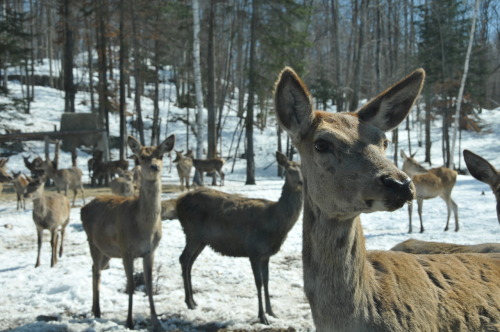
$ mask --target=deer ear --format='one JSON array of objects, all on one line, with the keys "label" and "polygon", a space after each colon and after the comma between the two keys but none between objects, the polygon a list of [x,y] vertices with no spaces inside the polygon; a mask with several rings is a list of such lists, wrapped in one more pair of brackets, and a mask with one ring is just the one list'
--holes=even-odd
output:
[{"label": "deer ear", "polygon": [[403,149],[401,149],[400,152],[400,157],[404,159],[407,159],[408,157],[405,153]]},{"label": "deer ear", "polygon": [[284,168],[287,168],[289,163],[289,161],[287,157],[282,153],[278,151],[276,151],[276,157],[278,164]]},{"label": "deer ear", "polygon": [[478,155],[468,150],[464,150],[463,153],[464,159],[468,169],[471,175],[478,180],[490,185],[491,187],[495,182],[498,177],[498,173],[496,169],[486,160]]},{"label": "deer ear", "polygon": [[385,132],[393,129],[399,125],[406,117],[420,93],[425,79],[425,71],[422,69],[417,69],[405,78],[377,96],[357,111],[359,118],[366,122],[370,123]]},{"label": "deer ear", "polygon": [[169,152],[173,149],[175,142],[175,135],[171,135],[165,139],[160,145],[158,145],[155,151],[156,155],[157,154],[163,155],[165,153]]},{"label": "deer ear", "polygon": [[306,86],[296,73],[290,67],[285,67],[281,73],[276,83],[275,90],[275,108],[278,120],[282,128],[288,133],[292,140],[296,142],[305,133],[312,122],[314,117],[313,108],[310,94]]},{"label": "deer ear", "polygon": [[129,135],[128,138],[128,144],[134,154],[138,155],[139,154],[142,147],[141,143],[134,137]]}]

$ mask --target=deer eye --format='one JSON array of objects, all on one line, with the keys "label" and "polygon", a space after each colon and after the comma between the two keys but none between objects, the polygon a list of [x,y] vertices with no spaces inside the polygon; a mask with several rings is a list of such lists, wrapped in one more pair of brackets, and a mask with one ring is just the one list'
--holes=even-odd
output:
[{"label": "deer eye", "polygon": [[319,152],[325,152],[328,148],[328,143],[326,141],[319,139],[321,140],[317,140],[314,145],[315,150]]}]

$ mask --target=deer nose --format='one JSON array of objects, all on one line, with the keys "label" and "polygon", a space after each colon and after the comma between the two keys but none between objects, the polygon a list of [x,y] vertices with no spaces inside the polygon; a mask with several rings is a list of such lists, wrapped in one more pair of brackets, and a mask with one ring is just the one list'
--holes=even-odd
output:
[{"label": "deer nose", "polygon": [[151,164],[153,165],[150,165],[151,170],[155,171],[159,171],[159,166],[155,164]]},{"label": "deer nose", "polygon": [[381,175],[381,180],[384,186],[398,194],[398,196],[406,201],[412,200],[414,197],[414,190],[412,184],[411,178],[405,176],[402,180],[397,179],[392,176],[388,174]]}]

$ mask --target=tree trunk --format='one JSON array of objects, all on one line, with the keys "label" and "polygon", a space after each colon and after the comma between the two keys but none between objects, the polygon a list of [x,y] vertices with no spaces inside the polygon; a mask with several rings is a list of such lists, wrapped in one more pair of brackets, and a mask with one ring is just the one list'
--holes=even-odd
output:
[{"label": "tree trunk", "polygon": [[125,19],[125,0],[120,0],[119,8],[120,12],[119,23],[119,41],[120,45],[119,58],[119,97],[120,101],[119,105],[120,123],[120,160],[125,160],[126,154],[126,145],[127,147],[126,139],[127,135],[126,130],[126,107],[125,84],[125,60],[127,53],[127,49],[124,23]]},{"label": "tree trunk", "polygon": [[258,13],[258,0],[252,0],[252,9],[250,33],[251,38],[250,43],[249,68],[248,102],[247,106],[246,127],[246,136],[247,148],[245,153],[247,162],[247,176],[245,184],[250,185],[256,184],[255,179],[255,173],[254,150],[253,145],[254,103],[256,72],[255,67],[256,63],[256,40]]},{"label": "tree trunk", "polygon": [[215,158],[217,150],[216,142],[217,142],[216,128],[215,121],[216,123],[215,87],[216,83],[215,78],[215,18],[216,1],[215,0],[211,0],[210,7],[208,37],[207,58],[208,73],[207,100],[207,119],[208,123],[207,140],[207,158]]},{"label": "tree trunk", "polygon": [[74,41],[72,24],[74,24],[71,12],[71,5],[70,0],[62,0],[61,5],[61,19],[63,20],[64,31],[63,29],[64,37],[64,58],[63,62],[64,66],[64,80],[65,102],[64,112],[75,112],[75,93],[76,93],[73,80],[73,55]]},{"label": "tree trunk", "polygon": [[203,152],[203,138],[204,134],[203,117],[203,95],[201,74],[200,53],[200,40],[199,36],[200,32],[199,5],[198,0],[192,0],[193,10],[194,34],[193,45],[194,73],[194,77],[196,96],[196,106],[197,110],[196,114],[197,142],[197,147],[196,154],[197,158],[202,158]]},{"label": "tree trunk", "polygon": [[132,21],[133,48],[134,58],[134,70],[135,92],[134,105],[135,103],[135,110],[137,114],[136,122],[137,126],[137,130],[139,135],[139,139],[142,145],[145,145],[144,128],[143,122],[141,101],[142,91],[142,79],[141,60],[139,40],[137,25],[138,24],[136,15],[135,14],[134,1],[131,1],[131,12],[133,16]]},{"label": "tree trunk", "polygon": [[[480,0],[476,0],[475,2],[473,18],[472,19],[470,37],[465,60],[463,73],[457,99],[455,117],[454,122],[454,126],[450,156],[450,161],[448,167],[453,168],[455,167],[454,162],[454,154],[455,146],[457,138],[457,131],[459,130],[459,126],[460,112],[464,89],[469,67],[470,56],[472,48],[474,38],[476,22],[479,8]],[[460,160],[460,153],[459,158]]]}]

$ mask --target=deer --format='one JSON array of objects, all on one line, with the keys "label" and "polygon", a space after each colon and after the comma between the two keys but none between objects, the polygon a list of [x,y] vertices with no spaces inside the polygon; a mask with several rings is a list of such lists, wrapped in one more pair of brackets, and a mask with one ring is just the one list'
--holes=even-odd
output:
[{"label": "deer", "polygon": [[224,181],[225,175],[222,170],[225,160],[221,158],[201,159],[195,159],[192,155],[192,151],[188,151],[186,157],[192,158],[193,165],[196,172],[199,172],[200,176],[200,182],[203,187],[204,183],[204,173],[214,173],[212,185],[216,185],[215,172],[219,174],[220,180],[220,186],[224,186]]},{"label": "deer", "polygon": [[420,93],[424,82],[425,70],[418,69],[376,96],[356,111],[337,113],[314,110],[311,94],[303,81],[292,68],[285,67],[279,75],[275,87],[275,107],[278,123],[287,133],[300,155],[302,174],[304,178],[303,243],[302,249],[304,290],[310,306],[316,331],[480,331],[500,329],[500,254],[415,255],[393,251],[367,251],[359,214],[380,211],[394,211],[415,198],[415,187],[409,176],[385,157],[389,142],[385,133],[397,127],[407,116]]},{"label": "deer", "polygon": [[56,169],[50,160],[44,161],[43,168],[49,177],[53,180],[56,187],[57,192],[59,193],[63,190],[66,197],[69,189],[74,192],[72,203],[72,207],[75,207],[75,201],[79,189],[82,196],[83,204],[85,204],[85,195],[83,186],[82,181],[82,176],[83,174],[81,169],[77,167],[74,167],[62,169]]},{"label": "deer", "polygon": [[91,180],[91,185],[95,186],[98,181],[100,185],[103,178],[105,185],[108,185],[110,180],[121,171],[128,170],[129,162],[126,160],[120,159],[120,160],[104,162],[103,160],[102,151],[98,151],[94,159],[92,167],[93,167],[92,175]]},{"label": "deer", "polygon": [[[451,197],[451,193],[456,182],[457,176],[457,172],[449,168],[443,166],[434,168],[428,170],[421,165],[411,156],[407,156],[403,150],[400,150],[400,154],[403,159],[403,165],[402,170],[411,177],[416,189],[416,197],[420,222],[420,233],[424,232],[422,213],[423,201],[427,199],[431,199],[439,196],[444,200],[447,206],[447,219],[444,231],[448,231],[451,211],[453,211],[455,222],[455,231],[459,231],[458,206]],[[413,201],[408,202],[409,224],[409,233],[412,233],[412,219]]]},{"label": "deer", "polygon": [[485,159],[469,150],[465,149],[463,152],[464,160],[466,164],[467,168],[472,176],[479,181],[488,184],[492,190],[497,202],[496,211],[497,209],[497,218],[500,224],[500,172],[489,162]]},{"label": "deer", "polygon": [[484,243],[472,245],[467,245],[448,243],[443,242],[425,241],[413,239],[408,239],[394,246],[389,250],[396,251],[400,251],[413,254],[444,254],[467,253],[500,253],[500,243]]},{"label": "deer", "polygon": [[38,156],[33,158],[31,162],[28,157],[22,156],[24,163],[26,167],[31,173],[31,177],[35,178],[41,176],[45,173],[42,167],[43,167],[43,162],[44,162],[42,158]]},{"label": "deer", "polygon": [[207,245],[217,252],[227,256],[236,257],[249,257],[256,285],[258,298],[258,317],[262,324],[270,324],[264,312],[261,291],[264,285],[266,313],[275,316],[271,306],[268,287],[270,257],[278,252],[288,233],[295,224],[301,212],[303,199],[302,190],[303,182],[300,167],[297,163],[288,160],[286,156],[277,151],[276,156],[278,164],[286,170],[285,182],[280,199],[276,202],[263,199],[249,198],[235,194],[230,194],[207,188],[201,187],[194,191],[189,192],[177,198],[176,211],[186,237],[186,245],[179,259],[181,264],[185,291],[185,301],[189,309],[193,309],[197,306],[194,300],[191,279],[191,272],[194,262],[198,256]]},{"label": "deer", "polygon": [[33,202],[33,218],[37,231],[37,240],[38,250],[35,268],[40,267],[40,256],[44,229],[49,230],[51,234],[51,246],[52,250],[51,263],[52,268],[57,262],[58,232],[61,232],[61,240],[59,250],[59,257],[63,256],[63,245],[65,233],[65,229],[69,222],[70,218],[70,206],[68,198],[62,194],[45,191],[46,175],[36,178],[28,177],[28,183],[24,197],[31,197]]},{"label": "deer", "polygon": [[119,177],[114,178],[110,183],[110,188],[113,194],[126,197],[134,195],[135,191],[133,180],[133,175],[132,171],[125,171],[119,170]]},{"label": "deer", "polygon": [[172,150],[175,142],[175,136],[171,135],[157,146],[143,146],[134,136],[128,136],[127,143],[140,162],[142,182],[138,196],[126,197],[111,195],[97,197],[81,209],[81,218],[83,227],[86,232],[93,264],[92,269],[93,299],[92,312],[96,318],[101,318],[101,311],[99,301],[101,272],[107,265],[111,258],[122,258],[127,282],[127,292],[129,296],[126,326],[130,329],[134,328],[132,309],[134,286],[134,258],[142,258],[144,271],[144,279],[149,301],[152,325],[155,331],[162,331],[161,324],[157,316],[153,300],[152,273],[155,251],[159,244],[162,235],[161,212],[161,202],[160,198],[162,187],[161,179],[163,163],[162,159],[164,154]]},{"label": "deer", "polygon": [[183,150],[179,151],[175,150],[176,157],[173,161],[176,165],[177,172],[180,180],[181,185],[181,191],[184,191],[185,187],[189,192],[190,186],[189,182],[191,170],[193,166],[193,160],[191,157],[183,155]]},{"label": "deer", "polygon": [[24,211],[25,209],[25,199],[24,194],[29,183],[29,181],[27,177],[19,171],[20,172],[12,172],[13,178],[12,183],[15,193],[16,191],[17,204],[16,208],[18,211],[21,207]]},{"label": "deer", "polygon": [[7,173],[6,164],[8,162],[9,158],[2,158],[4,159],[0,159],[0,193],[2,192],[3,188],[3,183],[9,182],[13,180],[13,177]]}]

